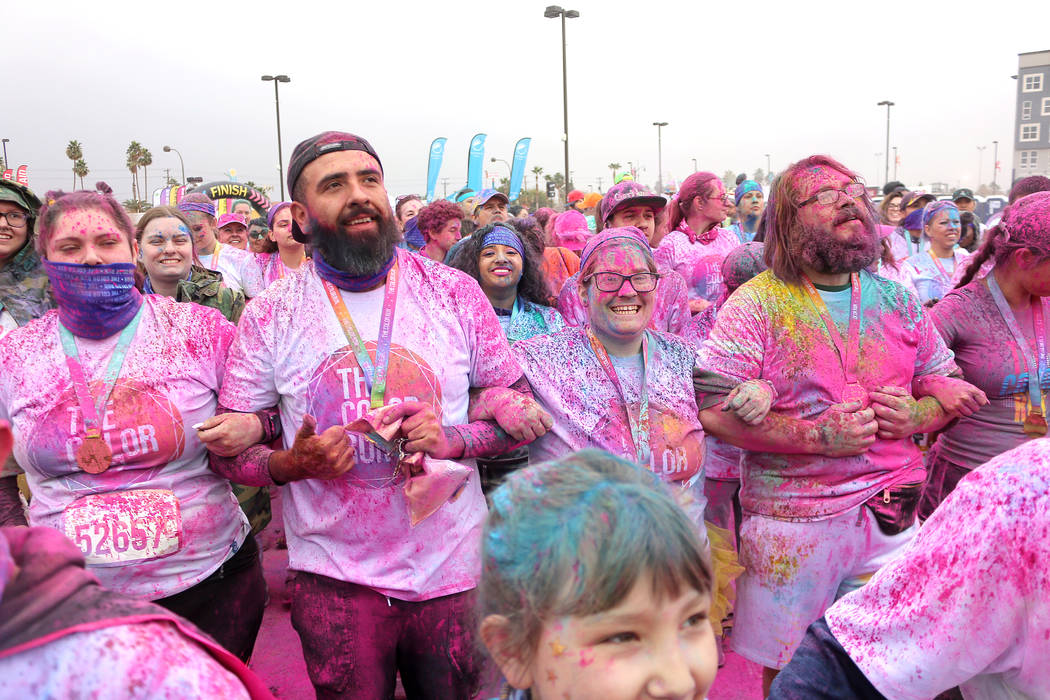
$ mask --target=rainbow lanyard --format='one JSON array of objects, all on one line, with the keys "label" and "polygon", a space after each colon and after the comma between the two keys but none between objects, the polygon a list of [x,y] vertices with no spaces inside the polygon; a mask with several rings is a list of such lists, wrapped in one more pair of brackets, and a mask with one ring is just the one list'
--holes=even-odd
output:
[{"label": "rainbow lanyard", "polygon": [[1038,358],[1034,356],[1031,347],[1021,331],[1014,314],[1000,288],[993,272],[989,272],[986,278],[989,290],[1004,321],[1022,352],[1026,365],[1026,371],[1028,375],[1028,392],[1032,411],[1042,412],[1041,386],[1040,388],[1042,373],[1048,364],[1044,323],[1043,306],[1046,302],[1041,298],[1040,303],[1032,306],[1033,321],[1038,350]]},{"label": "rainbow lanyard", "polygon": [[321,280],[331,305],[347,339],[364,374],[366,384],[370,392],[370,407],[374,410],[383,406],[388,368],[399,279],[399,267],[396,261],[387,274],[385,292],[378,335],[375,365],[371,360],[361,335],[353,321],[337,287],[327,280]]},{"label": "rainbow lanyard", "polygon": [[847,342],[845,348],[841,335],[830,314],[824,301],[810,279],[803,273],[801,280],[814,308],[821,317],[835,346],[841,362],[847,383],[856,383],[855,370],[860,349],[861,282],[858,273],[854,272],[850,275],[851,291],[850,313]]},{"label": "rainbow lanyard", "polygon": [[644,332],[642,340],[643,369],[640,384],[639,412],[637,419],[631,412],[623,388],[607,351],[589,327],[587,334],[598,361],[617,390],[622,401],[627,414],[638,464],[649,467],[651,450],[649,438],[650,428],[650,419],[647,380],[649,357],[648,331]]},{"label": "rainbow lanyard", "polygon": [[218,269],[217,268],[219,257],[223,244],[216,242],[216,246],[213,252],[212,256],[211,265],[208,269],[214,270]]},{"label": "rainbow lanyard", "polygon": [[142,304],[133,319],[121,332],[103,376],[103,387],[98,399],[94,400],[79,360],[79,355],[73,334],[59,322],[58,326],[61,342],[77,399],[83,415],[86,438],[97,438],[101,436],[101,416],[105,416],[105,407],[114,388],[131,342],[142,317],[142,310],[146,304]]},{"label": "rainbow lanyard", "polygon": [[[927,252],[928,253],[946,284],[950,285],[952,277],[948,273],[939,260],[934,254],[932,250]],[[953,256],[953,265],[954,263],[954,254]]]}]

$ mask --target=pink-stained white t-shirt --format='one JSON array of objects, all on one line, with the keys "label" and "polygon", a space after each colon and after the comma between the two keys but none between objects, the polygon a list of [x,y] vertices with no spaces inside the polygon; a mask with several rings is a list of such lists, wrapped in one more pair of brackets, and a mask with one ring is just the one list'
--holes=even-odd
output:
[{"label": "pink-stained white t-shirt", "polygon": [[262,271],[255,259],[256,254],[227,245],[219,243],[216,248],[218,252],[208,255],[199,255],[200,263],[208,269],[220,272],[223,278],[223,283],[229,288],[242,291],[248,299],[258,296],[266,288],[267,284],[264,280]]},{"label": "pink-stained white t-shirt", "polygon": [[[628,401],[627,410],[615,386],[599,362],[584,328],[569,327],[557,333],[520,341],[512,348],[537,398],[554,418],[554,427],[530,446],[530,461],[536,462],[554,459],[584,448],[600,448],[634,461],[636,454],[626,410],[637,416],[640,396],[641,356],[626,360],[610,357]],[[674,335],[649,331],[650,358],[647,369],[647,379],[650,419],[650,469],[668,481],[687,481],[702,473],[705,434],[699,421],[692,381],[693,351]]]},{"label": "pink-stained white t-shirt", "polygon": [[312,265],[311,259],[305,259],[300,267],[293,270],[287,267],[282,261],[279,253],[274,253],[262,253],[254,254],[254,259],[261,271],[264,283],[267,287],[278,280],[290,275],[308,265]]},{"label": "pink-stained white t-shirt", "polygon": [[924,304],[932,300],[938,300],[954,288],[955,284],[965,269],[967,260],[972,254],[961,248],[955,248],[953,259],[938,259],[943,271],[935,263],[930,250],[918,255],[913,256],[906,261],[914,270],[914,285],[918,292],[920,300]]},{"label": "pink-stained white t-shirt", "polygon": [[118,625],[66,635],[47,644],[0,659],[0,698],[120,698],[124,700],[143,700],[191,698],[249,698],[250,694],[235,674],[227,670],[201,646],[181,633],[174,624],[167,622],[146,622],[134,624]]},{"label": "pink-stained white t-shirt", "polygon": [[[740,382],[760,378],[771,381],[779,394],[771,410],[795,419],[815,420],[832,405],[841,403],[847,382],[837,351],[820,316],[802,286],[786,284],[767,270],[739,288],[719,310],[713,331],[698,353],[697,366]],[[802,455],[743,451],[741,503],[746,512],[787,520],[821,520],[853,509],[883,488],[900,483],[923,481],[925,471],[919,451],[910,439],[878,440],[867,452],[855,457],[832,458],[819,455]],[[898,284],[861,271],[862,307],[857,381],[869,392],[884,385],[911,388],[913,377],[926,374],[948,374],[957,370],[951,354],[914,296]],[[820,293],[843,339],[847,335],[850,295],[848,286],[844,291]]]},{"label": "pink-stained white t-shirt", "polygon": [[877,266],[876,274],[887,279],[894,281],[900,284],[913,294],[918,295],[914,280],[916,273],[914,269],[907,260],[897,260],[892,264],[888,264],[884,263],[880,260]]},{"label": "pink-stained white t-shirt", "polygon": [[[1030,439],[1022,429],[1031,409],[1028,387],[1028,371],[1023,350],[1018,345],[992,298],[986,280],[982,278],[949,293],[930,310],[930,317],[946,343],[954,352],[957,363],[967,381],[984,391],[989,401],[971,416],[960,417],[938,436],[937,445],[940,455],[957,465],[972,469],[1000,454],[1021,445]],[[1031,308],[1018,315],[1019,326],[1032,350],[1037,349]],[[1050,385],[1050,373],[1045,370],[1040,382],[1045,412]]]},{"label": "pink-stained white t-shirt", "polygon": [[[486,508],[477,472],[473,471],[461,495],[412,528],[401,477],[391,481],[395,462],[358,434],[351,434],[357,462],[345,476],[331,480],[301,480],[284,486],[284,513],[291,567],[368,587],[395,598],[414,602],[474,588],[480,574],[480,531]],[[306,413],[316,417],[318,434],[330,426],[349,424],[370,409],[364,377],[314,266],[278,281],[245,308],[228,362],[220,403],[241,412],[279,405],[286,447],[291,445]],[[415,399],[433,405],[443,425],[467,424],[468,391],[471,387],[510,386],[522,376],[490,304],[475,281],[464,273],[410,252],[398,250],[399,283],[385,404]],[[365,293],[340,293],[373,358],[386,286]]]},{"label": "pink-stained white t-shirt", "polygon": [[654,252],[654,256],[658,266],[672,269],[680,274],[687,284],[689,299],[703,299],[712,303],[718,302],[724,294],[725,288],[721,270],[723,261],[728,254],[741,244],[737,236],[730,229],[716,228],[712,240],[706,244],[698,242],[691,243],[687,234],[679,230],[672,231],[664,237]]},{"label": "pink-stained white t-shirt", "polygon": [[958,684],[967,700],[1050,698],[1050,494],[1050,440],[1037,439],[997,457],[966,476],[926,522],[900,558],[878,571],[867,585],[841,599],[825,613],[829,629],[863,673],[884,696],[906,700],[924,700]]},{"label": "pink-stained white t-shirt", "polygon": [[[250,528],[227,482],[209,469],[207,452],[192,426],[215,415],[224,366],[235,328],[216,310],[155,295],[144,295],[142,315],[102,421],[102,435],[113,451],[113,465],[100,475],[87,474],[77,466],[74,453],[84,433],[80,405],[74,393],[59,335],[57,310],[7,335],[0,343],[0,419],[10,420],[15,437],[14,456],[25,473],[33,496],[29,510],[29,525],[52,527],[64,532],[84,552],[89,568],[107,588],[135,597],[157,599],[188,589],[211,574],[240,547]],[[81,365],[94,394],[100,391],[101,379],[119,336],[98,340],[76,339]]]},{"label": "pink-stained white t-shirt", "polygon": [[[660,278],[658,282],[653,312],[647,327],[652,330],[662,331],[675,334],[694,347],[698,345],[699,341],[692,323],[688,303],[688,292],[685,282],[677,272],[666,268],[659,268]],[[557,309],[563,316],[567,324],[574,326],[589,326],[587,310],[581,302],[578,291],[578,272],[568,278],[562,287],[557,300]]]}]

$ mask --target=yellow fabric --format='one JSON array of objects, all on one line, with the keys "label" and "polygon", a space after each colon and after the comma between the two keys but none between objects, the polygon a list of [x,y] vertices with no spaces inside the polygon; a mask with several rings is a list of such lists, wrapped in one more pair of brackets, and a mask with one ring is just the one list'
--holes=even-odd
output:
[{"label": "yellow fabric", "polygon": [[712,573],[714,580],[714,586],[709,617],[716,636],[722,637],[723,632],[722,623],[733,609],[735,602],[735,588],[732,583],[746,570],[739,563],[732,533],[709,522],[705,521],[710,544]]}]

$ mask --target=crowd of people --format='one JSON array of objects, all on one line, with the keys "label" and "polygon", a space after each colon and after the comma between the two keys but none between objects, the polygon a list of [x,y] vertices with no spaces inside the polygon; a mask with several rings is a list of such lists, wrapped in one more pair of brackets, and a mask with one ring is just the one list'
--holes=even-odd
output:
[{"label": "crowd of people", "polygon": [[1050,697],[1050,478],[1046,420],[1050,373],[1045,314],[1050,293],[1050,179],[1017,181],[997,221],[979,221],[970,189],[944,199],[891,182],[876,203],[855,171],[827,155],[801,158],[766,183],[741,178],[731,190],[711,172],[695,172],[669,197],[625,176],[603,193],[568,192],[564,208],[529,211],[494,188],[433,201],[387,192],[380,154],[360,135],[329,130],[298,143],[287,168],[289,199],[260,212],[239,200],[224,214],[201,192],[131,219],[102,182],[92,191],[34,193],[22,184],[0,184],[0,696],[74,697],[113,687],[126,697],[269,697],[248,667],[268,599],[256,536],[268,526],[277,488],[288,547],[292,621],[318,698],[393,698],[398,675],[408,698],[476,698],[486,669],[503,677],[505,698],[704,698],[728,649],[763,667],[763,694],[775,698]]}]

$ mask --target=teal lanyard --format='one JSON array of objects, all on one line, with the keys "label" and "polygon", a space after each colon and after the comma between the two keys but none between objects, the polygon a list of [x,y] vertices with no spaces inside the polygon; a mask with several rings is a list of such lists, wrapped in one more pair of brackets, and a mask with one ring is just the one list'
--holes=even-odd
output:
[{"label": "teal lanyard", "polygon": [[59,334],[76,395],[83,415],[86,436],[93,438],[101,435],[101,423],[105,413],[105,408],[117,380],[128,350],[142,316],[143,304],[131,321],[121,332],[103,376],[103,387],[98,399],[94,400],[79,360],[79,355],[73,334],[59,322]]}]

